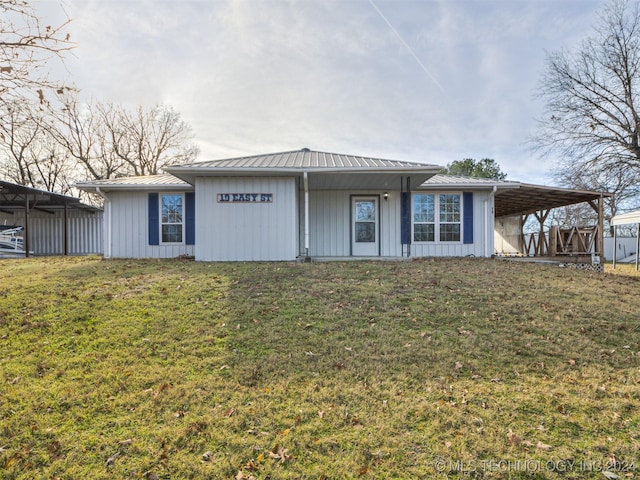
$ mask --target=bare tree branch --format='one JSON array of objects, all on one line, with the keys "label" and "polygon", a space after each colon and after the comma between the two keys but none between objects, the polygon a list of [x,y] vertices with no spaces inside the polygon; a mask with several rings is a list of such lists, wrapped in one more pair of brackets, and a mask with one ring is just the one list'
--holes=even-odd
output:
[{"label": "bare tree branch", "polygon": [[54,58],[62,60],[65,53],[75,47],[70,39],[70,35],[66,30],[70,22],[69,17],[59,25],[43,25],[40,20],[34,8],[26,0],[0,0],[0,97],[32,95],[36,95],[41,103],[45,103],[46,89],[60,90],[62,86],[50,80],[44,70],[47,63]]},{"label": "bare tree branch", "polygon": [[540,81],[539,96],[546,102],[543,118],[539,120],[537,133],[529,140],[532,148],[543,155],[558,155],[563,159],[555,170],[556,179],[564,185],[577,188],[605,190],[616,194],[608,206],[610,217],[639,193],[636,184],[640,178],[640,59],[640,12],[638,4],[631,4],[626,0],[613,0],[602,12],[599,24],[591,35],[573,53],[565,50],[547,55],[546,69]]}]

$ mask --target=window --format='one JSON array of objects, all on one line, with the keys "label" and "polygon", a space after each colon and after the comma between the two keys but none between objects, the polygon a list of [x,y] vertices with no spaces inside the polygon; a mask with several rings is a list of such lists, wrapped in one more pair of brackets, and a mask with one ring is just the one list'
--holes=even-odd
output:
[{"label": "window", "polygon": [[442,242],[461,242],[461,195],[456,193],[448,193],[446,194],[414,194],[413,215],[413,242],[419,242]]},{"label": "window", "polygon": [[441,242],[459,242],[461,229],[460,223],[461,219],[461,199],[459,194],[440,194],[439,197],[440,228],[439,237]]},{"label": "window", "polygon": [[414,241],[419,242],[433,242],[435,239],[435,196],[430,194],[414,194],[414,210],[413,214],[414,220]]},{"label": "window", "polygon": [[161,194],[161,243],[183,243],[183,194]]}]

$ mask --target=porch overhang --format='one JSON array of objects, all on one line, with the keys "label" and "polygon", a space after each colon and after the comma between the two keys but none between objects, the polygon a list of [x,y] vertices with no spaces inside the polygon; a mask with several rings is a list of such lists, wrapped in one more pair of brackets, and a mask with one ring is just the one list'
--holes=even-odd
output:
[{"label": "porch overhang", "polygon": [[277,177],[288,176],[302,179],[305,171],[308,175],[309,189],[314,190],[381,190],[400,189],[402,180],[410,177],[412,185],[419,185],[439,172],[441,167],[426,164],[424,168],[417,169],[381,168],[373,169],[353,168],[349,169],[341,168],[332,169],[326,168],[246,168],[216,168],[170,167],[165,170],[176,177],[194,186],[197,177],[207,177],[211,176],[220,177]]}]

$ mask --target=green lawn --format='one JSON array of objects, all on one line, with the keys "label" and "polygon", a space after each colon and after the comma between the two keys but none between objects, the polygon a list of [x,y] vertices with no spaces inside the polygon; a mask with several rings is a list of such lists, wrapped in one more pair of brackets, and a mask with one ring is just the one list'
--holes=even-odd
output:
[{"label": "green lawn", "polygon": [[109,478],[211,479],[486,478],[640,478],[640,277],[582,272],[553,266],[475,259],[424,260],[411,262],[279,263],[197,263],[186,261],[106,260],[91,258],[47,258],[0,261],[0,478],[94,479]]}]

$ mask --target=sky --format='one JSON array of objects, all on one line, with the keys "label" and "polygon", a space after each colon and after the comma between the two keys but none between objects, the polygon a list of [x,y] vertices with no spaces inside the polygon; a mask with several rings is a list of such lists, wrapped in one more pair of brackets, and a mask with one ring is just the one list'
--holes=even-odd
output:
[{"label": "sky", "polygon": [[63,0],[39,0],[33,3],[46,20],[57,21],[66,13],[72,20],[67,30],[77,45],[60,72],[80,89],[83,98],[136,106],[171,105],[192,128],[201,151],[198,161],[309,148],[313,150],[443,165],[465,158],[493,158],[511,180],[553,185],[550,173],[558,158],[539,158],[527,142],[544,110],[537,93],[548,53],[576,48],[596,25],[605,0],[166,0]]}]

